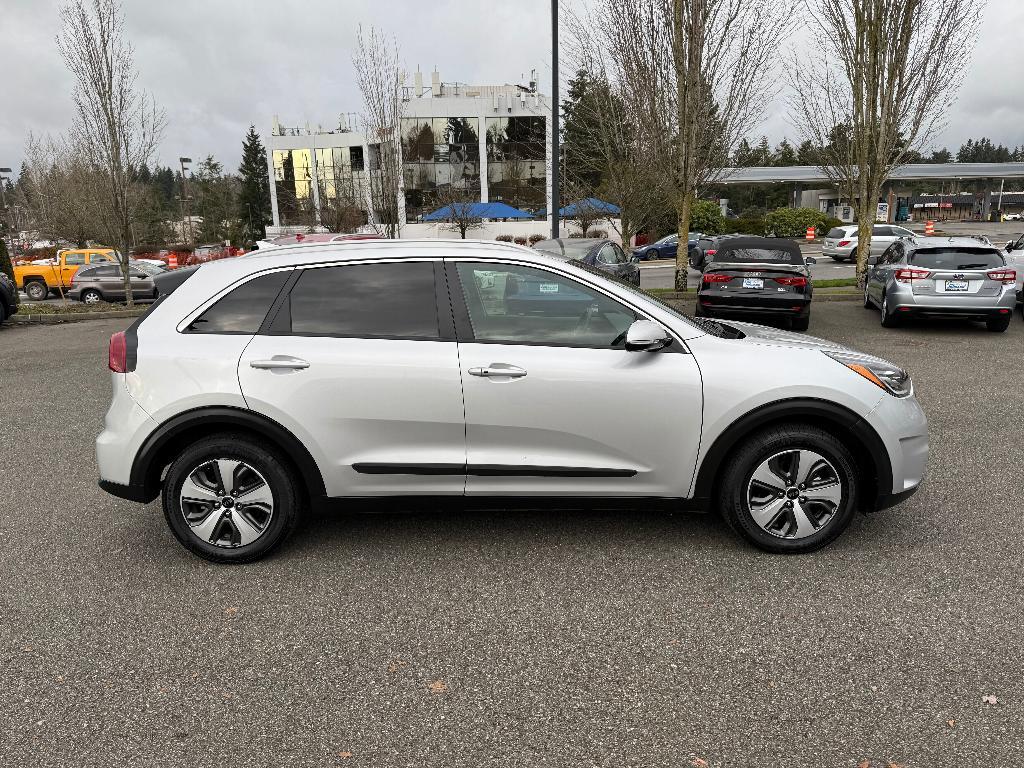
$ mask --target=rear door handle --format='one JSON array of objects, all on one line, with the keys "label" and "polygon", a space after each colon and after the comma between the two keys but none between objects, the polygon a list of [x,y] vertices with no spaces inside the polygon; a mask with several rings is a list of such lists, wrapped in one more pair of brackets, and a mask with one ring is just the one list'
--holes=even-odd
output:
[{"label": "rear door handle", "polygon": [[481,377],[496,378],[504,377],[507,378],[519,378],[527,376],[527,371],[523,368],[505,363],[493,363],[485,367],[471,367],[468,371],[470,375]]},{"label": "rear door handle", "polygon": [[256,369],[279,370],[301,370],[310,367],[310,363],[302,359],[286,356],[276,356],[270,359],[250,361],[250,367]]}]

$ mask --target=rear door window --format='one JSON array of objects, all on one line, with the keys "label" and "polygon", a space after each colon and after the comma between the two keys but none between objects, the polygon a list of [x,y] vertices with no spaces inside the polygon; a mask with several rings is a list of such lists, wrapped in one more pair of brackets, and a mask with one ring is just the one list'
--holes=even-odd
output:
[{"label": "rear door window", "polygon": [[93,267],[80,270],[80,274],[84,279],[105,278],[120,276],[120,268],[111,264],[106,266]]},{"label": "rear door window", "polygon": [[990,269],[1004,266],[1005,262],[1002,257],[997,251],[964,249],[960,248],[942,248],[915,251],[912,255],[910,262],[913,266],[934,270],[959,270]]},{"label": "rear door window", "polygon": [[255,334],[259,329],[282,288],[290,275],[289,271],[280,271],[255,278],[245,283],[224,296],[189,325],[188,332],[219,334]]},{"label": "rear door window", "polygon": [[432,262],[401,262],[351,265],[310,269],[305,270],[290,292],[287,306],[282,311],[290,311],[290,334],[297,335],[367,338],[438,339],[440,335],[435,290],[434,266]]}]

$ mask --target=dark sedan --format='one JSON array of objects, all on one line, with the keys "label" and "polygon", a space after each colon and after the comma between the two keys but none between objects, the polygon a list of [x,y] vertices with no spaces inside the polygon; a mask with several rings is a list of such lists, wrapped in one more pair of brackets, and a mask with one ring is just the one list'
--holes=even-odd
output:
[{"label": "dark sedan", "polygon": [[[635,248],[633,254],[638,260],[665,259],[676,259],[679,238],[676,232],[647,245]],[[692,251],[700,237],[701,233],[688,233],[688,253]]]},{"label": "dark sedan", "polygon": [[619,244],[607,239],[583,238],[560,238],[536,242],[534,249],[567,261],[577,261],[637,286],[640,286],[640,272],[635,262],[627,256]]},{"label": "dark sedan", "polygon": [[808,265],[816,262],[811,258],[805,259],[795,241],[782,238],[742,237],[724,238],[707,256],[697,296],[696,315],[701,316],[743,315],[781,318],[794,330],[804,331],[808,328],[812,294],[812,286]]},{"label": "dark sedan", "polygon": [[19,304],[19,297],[17,289],[13,280],[5,272],[0,272],[0,323],[17,312]]}]

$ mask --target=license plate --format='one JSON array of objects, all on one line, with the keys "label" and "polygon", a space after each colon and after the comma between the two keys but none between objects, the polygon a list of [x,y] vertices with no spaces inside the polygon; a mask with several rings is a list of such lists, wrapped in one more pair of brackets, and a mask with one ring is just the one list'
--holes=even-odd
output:
[{"label": "license plate", "polygon": [[947,292],[967,292],[969,289],[969,281],[963,280],[946,280],[944,290]]},{"label": "license plate", "polygon": [[742,288],[758,289],[762,289],[764,285],[764,280],[759,278],[743,278],[742,283]]}]

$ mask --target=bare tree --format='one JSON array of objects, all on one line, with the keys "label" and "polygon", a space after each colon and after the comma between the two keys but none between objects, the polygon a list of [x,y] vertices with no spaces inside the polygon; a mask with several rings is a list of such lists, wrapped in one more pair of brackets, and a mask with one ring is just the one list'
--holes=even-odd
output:
[{"label": "bare tree", "polygon": [[163,130],[164,114],[150,98],[137,89],[133,47],[124,38],[124,25],[121,9],[116,0],[74,0],[60,10],[64,28],[56,41],[64,61],[75,78],[74,99],[76,115],[71,132],[73,144],[84,149],[86,160],[98,170],[104,202],[102,219],[112,243],[119,248],[127,304],[133,304],[128,265],[132,243],[132,223],[140,198],[138,186],[133,182],[138,169],[150,163]]},{"label": "bare tree", "polygon": [[404,112],[404,103],[402,89],[406,77],[401,67],[397,45],[393,39],[385,37],[383,32],[372,26],[366,32],[360,24],[357,34],[357,49],[353,59],[357,82],[365,106],[361,117],[363,128],[370,151],[367,167],[371,199],[374,211],[386,235],[396,239],[400,234],[403,190],[400,145],[401,118]]},{"label": "bare tree", "polygon": [[[608,53],[608,75],[622,93],[637,95],[628,102],[635,112],[645,157],[664,182],[675,210],[679,237],[684,242],[688,235],[691,207],[701,189],[721,178],[733,149],[756,125],[773,95],[773,66],[780,40],[789,29],[793,0],[596,0],[593,6],[597,38]],[[676,260],[676,289],[686,290],[688,259],[681,248]]]},{"label": "bare tree", "polygon": [[483,220],[479,212],[479,192],[468,189],[462,189],[452,184],[448,184],[438,187],[430,197],[430,206],[445,210],[445,223],[441,226],[448,231],[459,232],[461,238],[465,239],[468,231],[483,228]]},{"label": "bare tree", "polygon": [[971,56],[979,17],[985,3],[977,0],[803,0],[814,32],[811,45],[804,54],[794,54],[790,77],[794,93],[791,110],[801,133],[822,150],[822,169],[839,188],[853,193],[859,221],[857,279],[863,284],[878,199],[884,182],[909,153],[925,148],[945,124],[945,116],[958,91]]}]

